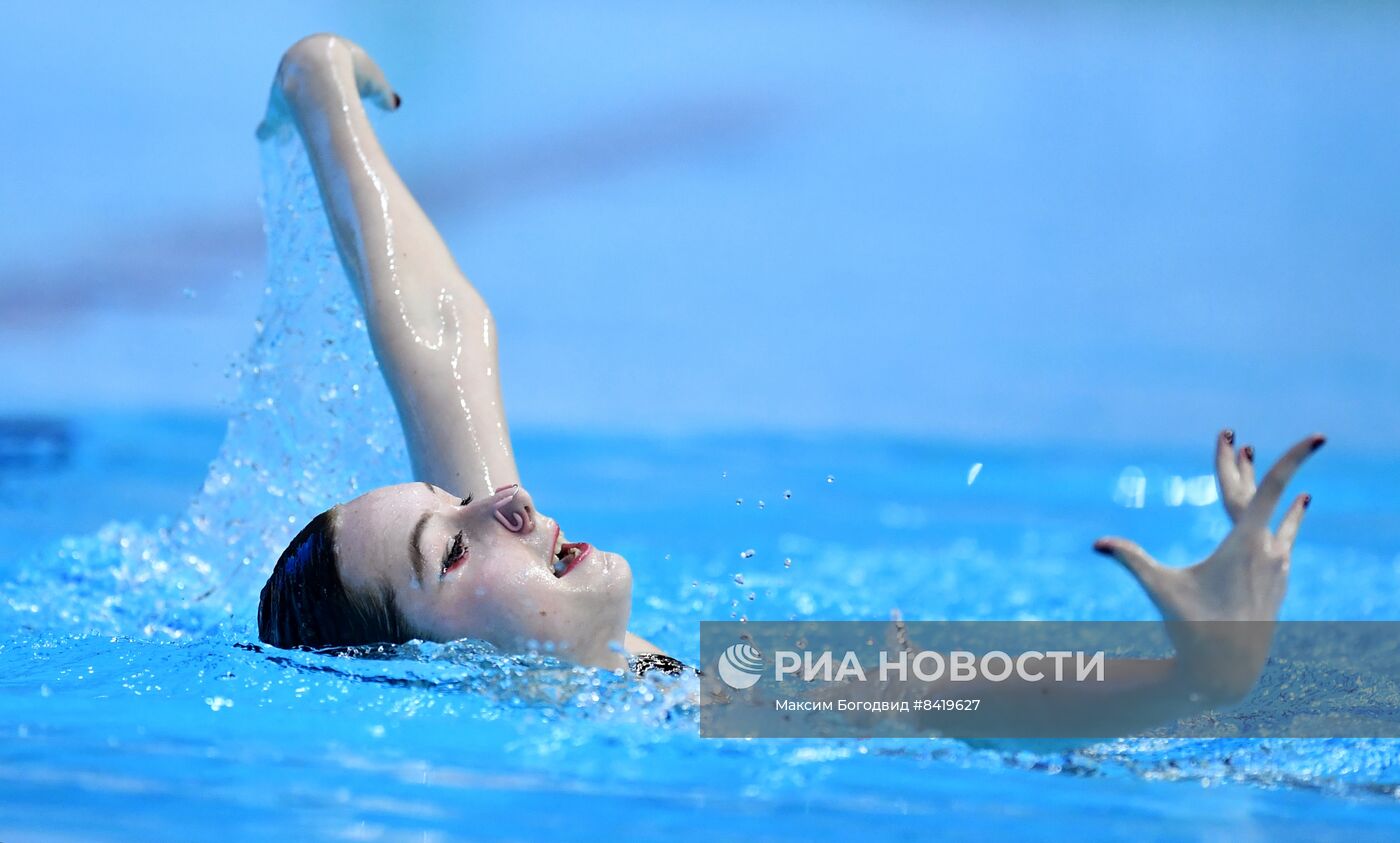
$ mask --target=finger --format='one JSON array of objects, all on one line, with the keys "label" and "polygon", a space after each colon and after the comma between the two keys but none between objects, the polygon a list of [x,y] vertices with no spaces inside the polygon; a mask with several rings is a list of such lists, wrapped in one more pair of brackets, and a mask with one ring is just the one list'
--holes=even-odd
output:
[{"label": "finger", "polygon": [[1216,473],[1223,497],[1228,497],[1238,480],[1238,470],[1235,464],[1233,447],[1234,433],[1231,429],[1224,429],[1216,436],[1215,467]]},{"label": "finger", "polygon": [[1232,521],[1238,523],[1243,517],[1256,491],[1254,468],[1254,448],[1250,445],[1246,445],[1233,453],[1231,468],[1235,471],[1236,479],[1227,492],[1222,492],[1224,505]]},{"label": "finger", "polygon": [[1276,536],[1277,541],[1286,549],[1291,551],[1306,510],[1311,502],[1311,495],[1303,494],[1297,497],[1286,512],[1279,526]]},{"label": "finger", "polygon": [[1255,451],[1252,445],[1246,445],[1239,450],[1236,460],[1236,465],[1240,480],[1240,490],[1243,502],[1246,506],[1256,492],[1255,469],[1254,461]]},{"label": "finger", "polygon": [[1273,511],[1277,505],[1286,486],[1298,468],[1308,457],[1325,443],[1325,436],[1314,434],[1295,444],[1274,465],[1264,477],[1246,511],[1241,523],[1256,528],[1266,527]]},{"label": "finger", "polygon": [[1095,551],[1112,557],[1125,567],[1136,579],[1154,605],[1163,613],[1164,617],[1172,617],[1174,613],[1169,605],[1163,587],[1163,576],[1166,570],[1135,542],[1116,537],[1105,537],[1097,540],[1092,547]]},{"label": "finger", "polygon": [[1248,495],[1242,489],[1236,452],[1233,446],[1235,439],[1234,431],[1226,428],[1218,434],[1216,440],[1215,467],[1222,503],[1232,521],[1238,521],[1247,506],[1252,489]]},{"label": "finger", "polygon": [[1146,585],[1145,578],[1150,577],[1160,565],[1137,543],[1117,537],[1106,537],[1098,539],[1092,547],[1096,552],[1110,556],[1119,562],[1131,573]]},{"label": "finger", "polygon": [[351,55],[357,89],[360,95],[373,101],[381,108],[387,111],[397,110],[401,103],[401,97],[395,92],[377,63],[357,44],[341,39],[349,48]]}]

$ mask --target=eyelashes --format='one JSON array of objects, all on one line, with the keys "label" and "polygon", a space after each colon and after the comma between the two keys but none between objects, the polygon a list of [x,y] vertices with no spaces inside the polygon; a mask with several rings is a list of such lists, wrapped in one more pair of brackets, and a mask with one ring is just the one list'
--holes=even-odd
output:
[{"label": "eyelashes", "polygon": [[440,578],[444,577],[452,570],[467,559],[469,555],[469,551],[464,532],[460,530],[454,537],[441,564]]},{"label": "eyelashes", "polygon": [[469,494],[468,496],[462,499],[458,505],[463,507],[468,505],[473,501],[473,496]]}]

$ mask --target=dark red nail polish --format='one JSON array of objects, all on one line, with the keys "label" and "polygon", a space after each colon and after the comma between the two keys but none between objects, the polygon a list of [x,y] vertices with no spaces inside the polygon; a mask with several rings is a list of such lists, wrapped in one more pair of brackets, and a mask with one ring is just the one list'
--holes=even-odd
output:
[{"label": "dark red nail polish", "polygon": [[401,105],[402,100],[400,95],[396,92],[394,95],[394,109],[397,110]]},{"label": "dark red nail polish", "polygon": [[1326,441],[1325,437],[1318,437],[1313,443],[1310,450],[1315,451],[1324,445]]},{"label": "dark red nail polish", "polygon": [[1223,430],[1223,435],[1226,442],[1230,444],[1233,444],[1235,440],[1235,436],[1234,431],[1230,429]]},{"label": "dark red nail polish", "polygon": [[1247,461],[1253,462],[1254,458],[1254,450],[1252,446],[1246,445],[1243,450],[1243,453]]},{"label": "dark red nail polish", "polygon": [[1302,504],[1305,509],[1310,506],[1312,499],[1311,494],[1305,494],[1303,498]]}]

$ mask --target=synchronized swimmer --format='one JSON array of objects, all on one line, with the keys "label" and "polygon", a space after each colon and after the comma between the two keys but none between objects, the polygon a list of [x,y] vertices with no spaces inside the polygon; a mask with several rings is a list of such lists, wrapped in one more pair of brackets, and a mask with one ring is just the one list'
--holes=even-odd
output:
[{"label": "synchronized swimmer", "polygon": [[[361,99],[393,112],[402,103],[377,65],[360,47],[344,38],[323,34],[300,40],[282,57],[260,135],[295,134],[306,147],[341,262],[351,282],[402,424],[412,464],[413,482],[379,488],[318,514],[290,541],[262,590],[258,612],[259,638],[276,647],[324,648],[421,640],[481,639],[506,652],[525,652],[552,643],[552,654],[577,664],[615,670],[677,669],[680,664],[629,630],[633,573],[624,557],[567,536],[521,486],[501,398],[496,328],[491,312],[390,163],[373,131]],[[1237,448],[1228,429],[1215,442],[1216,474],[1233,528],[1209,558],[1189,568],[1164,568],[1132,541],[1103,537],[1093,548],[1117,560],[1133,575],[1164,617],[1176,651],[1173,659],[1108,662],[1109,685],[1089,697],[1062,699],[1067,716],[1131,731],[1240,699],[1254,685],[1268,656],[1272,627],[1286,588],[1291,550],[1310,498],[1300,494],[1288,507],[1276,532],[1268,526],[1293,473],[1325,440],[1314,434],[1295,444],[1256,484],[1252,447]],[[1226,625],[1193,622],[1233,620],[1267,622]]]}]

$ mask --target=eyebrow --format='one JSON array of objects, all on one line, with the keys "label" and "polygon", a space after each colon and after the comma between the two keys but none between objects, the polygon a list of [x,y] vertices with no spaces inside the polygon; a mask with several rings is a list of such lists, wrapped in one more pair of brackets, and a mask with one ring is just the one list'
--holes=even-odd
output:
[{"label": "eyebrow", "polygon": [[426,510],[416,523],[411,536],[409,547],[410,560],[413,566],[416,580],[421,584],[425,562],[422,552],[421,540],[432,513]]}]

